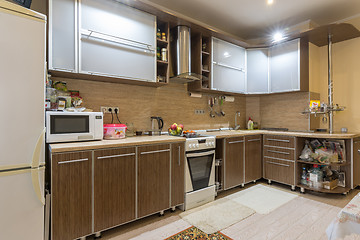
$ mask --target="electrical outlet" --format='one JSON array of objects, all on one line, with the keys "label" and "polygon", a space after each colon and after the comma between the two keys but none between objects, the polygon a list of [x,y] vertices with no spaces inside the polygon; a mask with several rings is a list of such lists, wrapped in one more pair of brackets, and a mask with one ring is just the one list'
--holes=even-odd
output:
[{"label": "electrical outlet", "polygon": [[110,113],[108,111],[108,107],[102,106],[101,105],[100,110],[101,112],[105,114],[106,113]]},{"label": "electrical outlet", "polygon": [[197,109],[193,112],[195,112],[195,114],[205,114],[205,110],[199,109]]},{"label": "electrical outlet", "polygon": [[119,107],[113,107],[113,112],[119,114]]}]

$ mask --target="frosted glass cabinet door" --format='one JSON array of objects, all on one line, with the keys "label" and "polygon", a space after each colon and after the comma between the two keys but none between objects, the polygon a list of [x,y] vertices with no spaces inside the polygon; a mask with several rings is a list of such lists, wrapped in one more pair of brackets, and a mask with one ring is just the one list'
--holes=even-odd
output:
[{"label": "frosted glass cabinet door", "polygon": [[156,82],[156,55],[155,51],[156,37],[156,20],[155,16],[149,14],[121,4],[115,1],[105,0],[100,1],[96,0],[81,0],[81,8],[80,12],[81,16],[80,45],[80,72],[129,79]]},{"label": "frosted glass cabinet door", "polygon": [[71,72],[75,72],[76,66],[75,64],[76,60],[76,50],[75,45],[76,41],[75,37],[76,29],[76,0],[50,0],[49,5],[49,68],[53,70],[57,70]]},{"label": "frosted glass cabinet door", "polygon": [[291,41],[276,45],[270,48],[270,80],[271,92],[280,92],[293,91],[300,90],[300,39],[296,39]]},{"label": "frosted glass cabinet door", "polygon": [[241,47],[225,41],[215,38],[213,38],[213,62],[214,62],[241,69],[245,69],[245,49]]},{"label": "frosted glass cabinet door", "polygon": [[212,89],[216,90],[229,92],[244,93],[246,88],[245,79],[245,73],[231,68],[220,66],[216,64],[213,64],[212,73],[212,78],[213,80],[212,85]]},{"label": "frosted glass cabinet door", "polygon": [[247,93],[268,93],[269,91],[268,87],[269,79],[269,67],[268,48],[264,49],[248,49],[247,52]]}]

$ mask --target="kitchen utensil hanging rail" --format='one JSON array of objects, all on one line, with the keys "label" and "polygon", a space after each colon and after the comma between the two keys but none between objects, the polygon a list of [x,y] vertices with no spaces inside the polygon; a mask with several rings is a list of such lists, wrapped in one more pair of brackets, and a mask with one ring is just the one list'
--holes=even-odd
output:
[{"label": "kitchen utensil hanging rail", "polygon": [[[81,29],[81,34],[86,36],[89,38],[91,37],[107,41],[124,45],[140,49],[145,50],[152,52],[155,52],[155,50],[156,49],[152,48],[152,45],[137,41],[116,36],[111,35],[109,34],[98,32],[99,31]],[[130,43],[125,43],[121,41],[125,41]],[[142,46],[132,45],[135,44],[141,45]],[[129,44],[132,43],[134,44]]]}]

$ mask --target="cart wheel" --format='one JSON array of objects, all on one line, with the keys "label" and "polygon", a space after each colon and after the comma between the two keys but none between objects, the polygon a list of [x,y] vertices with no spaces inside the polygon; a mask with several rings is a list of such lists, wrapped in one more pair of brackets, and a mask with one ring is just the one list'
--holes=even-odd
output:
[{"label": "cart wheel", "polygon": [[271,183],[271,180],[268,180],[268,184],[271,185],[272,181]]},{"label": "cart wheel", "polygon": [[244,184],[241,184],[242,189],[244,186]]},{"label": "cart wheel", "polygon": [[256,180],[254,180],[253,183],[256,183]]},{"label": "cart wheel", "polygon": [[291,187],[291,191],[295,191],[296,189],[296,187],[292,185]]},{"label": "cart wheel", "polygon": [[176,208],[175,206],[171,208],[171,212],[175,212]]},{"label": "cart wheel", "polygon": [[160,211],[159,214],[160,217],[164,216],[164,211]]},{"label": "cart wheel", "polygon": [[96,232],[95,235],[95,239],[97,239],[101,238],[101,232]]},{"label": "cart wheel", "polygon": [[300,189],[300,193],[305,194],[305,190],[302,186]]}]

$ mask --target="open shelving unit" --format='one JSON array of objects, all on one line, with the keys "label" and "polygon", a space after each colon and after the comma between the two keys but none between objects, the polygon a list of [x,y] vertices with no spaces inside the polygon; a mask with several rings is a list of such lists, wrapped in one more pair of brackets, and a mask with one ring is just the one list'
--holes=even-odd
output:
[{"label": "open shelving unit", "polygon": [[[169,81],[169,44],[169,22],[163,21],[158,18],[157,21],[157,31],[159,28],[161,33],[165,33],[165,40],[158,36],[156,38],[157,60],[156,67],[156,78],[158,83],[168,83]],[[161,57],[161,52],[163,48],[165,48],[167,53],[167,57],[166,61],[163,61]],[[160,52],[160,57],[158,57],[158,52]]]},{"label": "open shelving unit", "polygon": [[[351,149],[351,140],[348,139],[344,140],[345,157],[346,161],[342,162],[334,163],[323,163],[311,161],[306,161],[299,159],[299,157],[305,145],[305,140],[312,140],[314,139],[302,138],[298,138],[297,145],[297,150],[296,155],[298,160],[296,160],[296,175],[297,187],[299,187],[301,192],[303,193],[307,190],[324,193],[343,194],[347,194],[351,189]],[[339,186],[331,190],[323,188],[318,188],[312,187],[302,184],[301,185],[301,180],[302,168],[309,165],[313,165],[315,164],[325,166],[329,166],[338,170],[345,173],[345,187]],[[325,139],[323,140],[334,141],[341,140],[343,139]]]}]

